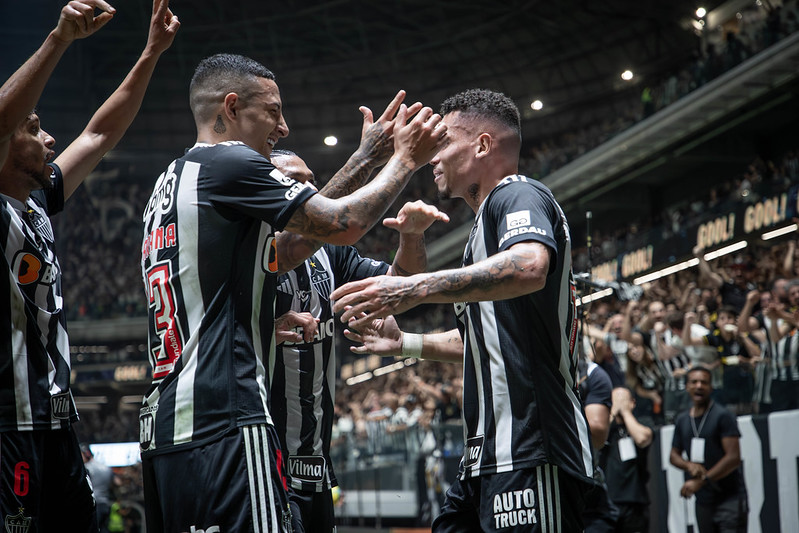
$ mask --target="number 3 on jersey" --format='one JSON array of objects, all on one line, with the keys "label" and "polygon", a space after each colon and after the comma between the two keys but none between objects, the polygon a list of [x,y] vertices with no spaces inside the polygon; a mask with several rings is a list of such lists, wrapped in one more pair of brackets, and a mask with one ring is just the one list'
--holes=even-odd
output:
[{"label": "number 3 on jersey", "polygon": [[153,380],[162,379],[172,370],[175,360],[181,355],[183,342],[178,323],[175,316],[176,308],[173,288],[170,281],[171,265],[168,261],[150,267],[147,275],[148,285],[149,306],[155,310],[152,314],[154,318],[153,326],[161,341],[160,345],[152,349]]}]

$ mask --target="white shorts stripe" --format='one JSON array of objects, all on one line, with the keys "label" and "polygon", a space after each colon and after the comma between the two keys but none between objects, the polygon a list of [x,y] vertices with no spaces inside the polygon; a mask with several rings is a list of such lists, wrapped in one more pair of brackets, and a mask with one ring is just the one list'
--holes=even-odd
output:
[{"label": "white shorts stripe", "polygon": [[538,488],[539,511],[538,512],[541,529],[541,533],[547,533],[548,529],[547,526],[547,522],[544,518],[544,511],[546,507],[544,500],[543,471],[542,466],[536,466],[536,477]]},{"label": "white shorts stripe", "polygon": [[269,506],[271,518],[271,529],[268,531],[277,532],[282,531],[278,526],[278,522],[277,518],[278,512],[278,507],[274,493],[269,460],[270,450],[268,439],[265,426],[261,425],[258,428],[262,435],[262,448],[266,453],[261,454],[264,459],[266,475],[267,475],[266,482],[269,498]]},{"label": "white shorts stripe", "polygon": [[558,532],[562,531],[561,516],[560,494],[559,487],[559,470],[557,465],[553,466],[554,472],[554,483],[553,485],[555,501],[555,509],[554,509],[556,520],[556,527]]}]

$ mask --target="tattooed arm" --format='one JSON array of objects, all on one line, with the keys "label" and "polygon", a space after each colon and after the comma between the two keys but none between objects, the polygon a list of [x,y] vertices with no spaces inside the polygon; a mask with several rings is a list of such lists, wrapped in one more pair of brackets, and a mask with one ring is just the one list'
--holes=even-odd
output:
[{"label": "tattooed arm", "polygon": [[333,244],[351,245],[358,241],[378,220],[409,180],[413,172],[428,162],[438,150],[446,135],[446,127],[440,124],[441,117],[425,106],[408,122],[408,109],[403,103],[398,111],[394,129],[394,143],[395,151],[386,165],[371,182],[351,194],[338,199],[331,199],[319,194],[314,195],[295,211],[284,230]]},{"label": "tattooed arm", "polygon": [[[465,267],[426,274],[419,274],[404,278],[381,276],[349,283],[337,289],[330,296],[335,301],[334,312],[344,311],[341,320],[346,323],[353,317],[358,317],[367,312],[370,318],[377,318],[404,312],[422,303],[448,303],[503,300],[513,298],[538,291],[545,286],[550,260],[550,249],[538,242],[529,241],[515,244],[508,249],[477,263]],[[366,320],[359,318],[349,324],[357,330]]]},{"label": "tattooed arm", "polygon": [[[373,121],[372,111],[367,107],[363,106],[359,108],[363,115],[363,123],[361,139],[358,149],[353,153],[345,164],[318,193],[332,200],[346,196],[363,186],[375,169],[386,162],[393,152],[393,130],[395,116],[405,95],[405,91],[399,91],[377,121]],[[277,256],[280,273],[288,272],[300,264],[322,246],[323,240],[309,238],[295,233],[281,232],[277,238]],[[409,109],[414,112],[422,108],[418,102]],[[302,181],[289,172],[283,171],[288,177]]]}]

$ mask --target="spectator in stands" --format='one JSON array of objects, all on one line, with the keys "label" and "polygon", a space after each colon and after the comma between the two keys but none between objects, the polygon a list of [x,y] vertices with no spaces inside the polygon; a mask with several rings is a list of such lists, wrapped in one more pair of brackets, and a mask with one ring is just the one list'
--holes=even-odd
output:
[{"label": "spectator in stands", "polygon": [[799,323],[799,312],[787,313],[780,304],[774,304],[767,310],[766,315],[770,322],[769,327],[772,344],[770,398],[772,411],[799,409],[799,347],[799,331],[797,327]]},{"label": "spectator in stands", "polygon": [[[753,365],[760,359],[761,353],[760,347],[748,333],[739,331],[736,324],[738,315],[736,309],[728,306],[720,309],[716,323],[716,328],[711,333],[700,338],[692,337],[689,328],[683,329],[683,342],[686,346],[703,344],[715,347],[718,351],[720,361],[723,365],[723,388],[719,400],[737,414],[748,414],[752,412],[752,397],[754,388]],[[685,317],[685,324],[695,323],[696,317],[694,313],[687,313]]]},{"label": "spectator in stands", "polygon": [[740,464],[740,433],[735,416],[729,411],[718,406],[711,398],[712,389],[710,370],[697,365],[688,374],[688,390],[693,402],[693,407],[680,415],[676,421],[670,459],[671,464],[685,471],[686,480],[681,490],[681,495],[686,498],[696,495],[696,507],[697,523],[700,533],[712,533],[716,531],[746,531],[747,517],[747,496]]},{"label": "spectator in stands", "polygon": [[757,288],[747,278],[752,275],[754,268],[753,263],[743,256],[737,256],[731,265],[732,279],[727,281],[709,265],[704,256],[704,248],[698,246],[693,249],[694,256],[699,260],[700,282],[704,281],[711,286],[718,288],[722,298],[722,305],[733,307],[737,313],[742,309],[746,301],[746,296],[748,292]]},{"label": "spectator in stands", "polygon": [[636,418],[650,427],[654,427],[663,425],[662,402],[663,378],[652,354],[650,349],[639,340],[633,340],[629,345],[627,356],[628,362],[626,378],[629,388],[635,392],[636,402]]},{"label": "spectator in stands", "polygon": [[599,463],[605,474],[610,499],[618,509],[617,533],[643,533],[649,531],[649,501],[647,485],[649,479],[648,462],[649,447],[653,439],[653,432],[651,428],[639,422],[634,415],[635,401],[631,391],[625,387],[617,387],[612,390],[612,404],[610,412],[610,425],[607,445],[601,449]]}]

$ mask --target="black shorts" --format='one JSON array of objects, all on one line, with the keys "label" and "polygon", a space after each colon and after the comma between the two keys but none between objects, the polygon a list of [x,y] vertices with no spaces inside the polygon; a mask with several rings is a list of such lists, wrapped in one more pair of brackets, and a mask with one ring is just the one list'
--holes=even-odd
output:
[{"label": "black shorts", "polygon": [[292,533],[292,528],[284,466],[276,448],[279,443],[275,429],[269,425],[254,425],[240,428],[218,440],[195,448],[146,457],[142,461],[147,533],[199,531],[227,531],[259,533]]},{"label": "black shorts", "polygon": [[[62,531],[67,523],[71,532],[98,532],[97,519],[93,494],[73,428],[66,429],[0,433],[0,522],[10,531],[9,526],[19,526],[28,533]],[[23,528],[24,524],[29,524],[29,529]]]},{"label": "black shorts", "polygon": [[292,511],[297,510],[301,516],[302,527],[306,533],[335,533],[334,507],[332,493],[330,489],[326,489],[321,492],[316,492],[302,491],[294,489],[290,495],[292,506]]},{"label": "black shorts", "polygon": [[456,481],[447,492],[441,514],[433,521],[432,531],[436,533],[456,533],[501,531],[506,532],[521,532],[574,533],[583,531],[581,516],[584,506],[584,491],[589,487],[552,465],[542,465],[534,468],[483,476]]}]

